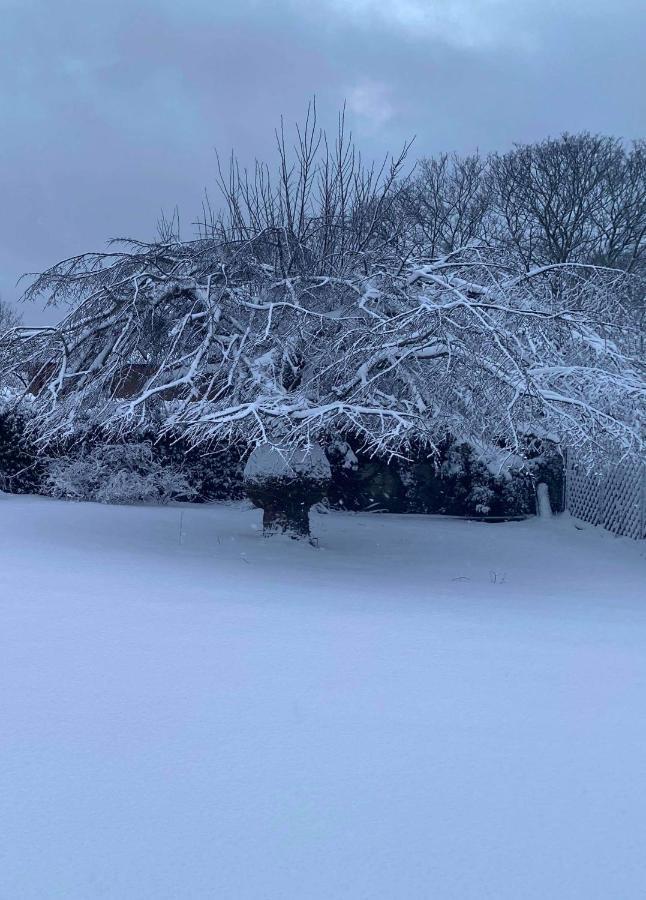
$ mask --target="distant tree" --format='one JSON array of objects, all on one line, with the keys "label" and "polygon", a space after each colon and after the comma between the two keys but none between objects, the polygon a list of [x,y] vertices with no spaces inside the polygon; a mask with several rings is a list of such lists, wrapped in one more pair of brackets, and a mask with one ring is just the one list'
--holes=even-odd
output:
[{"label": "distant tree", "polygon": [[601,202],[592,211],[598,235],[598,244],[595,261],[603,264],[618,266],[630,272],[646,273],[646,140],[635,141],[630,150],[615,154],[614,163],[608,168]]},{"label": "distant tree", "polygon": [[637,142],[629,150],[617,139],[583,133],[516,147],[508,153],[491,157],[488,168],[488,180],[492,207],[497,222],[496,241],[510,243],[523,259],[527,267],[551,263],[580,262],[604,264],[634,271],[640,268],[646,254],[646,152],[644,142]]},{"label": "distant tree", "polygon": [[12,305],[5,301],[4,301],[0,295],[0,336],[4,335],[9,330],[22,324],[22,316]]},{"label": "distant tree", "polygon": [[412,229],[410,237],[413,242],[424,254],[439,257],[476,242],[481,242],[487,237],[491,208],[490,188],[486,180],[487,160],[477,155],[461,157],[456,154],[444,154],[436,158],[424,159],[420,161],[412,178],[403,186],[401,196],[402,212]]}]

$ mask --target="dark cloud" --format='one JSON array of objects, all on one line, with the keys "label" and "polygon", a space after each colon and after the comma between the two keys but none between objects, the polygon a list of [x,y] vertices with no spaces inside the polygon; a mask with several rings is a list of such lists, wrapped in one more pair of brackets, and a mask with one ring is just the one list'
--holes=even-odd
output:
[{"label": "dark cloud", "polygon": [[[449,150],[496,149],[568,130],[588,129],[632,138],[644,133],[643,83],[646,75],[641,42],[646,14],[637,0],[618,0],[610,10],[605,1],[463,0],[285,0],[202,0],[142,2],[115,0],[109,3],[31,0],[0,0],[0,113],[2,124],[0,147],[0,291],[7,299],[17,299],[16,278],[71,254],[101,247],[112,235],[152,236],[160,210],[179,205],[187,234],[200,209],[203,187],[213,184],[215,146],[226,153],[235,146],[245,160],[271,155],[273,129],[282,112],[289,123],[300,117],[315,92],[322,118],[331,123],[346,98],[354,131],[366,151],[377,156],[415,134],[417,155]],[[42,320],[42,314],[29,310],[28,317]]]}]

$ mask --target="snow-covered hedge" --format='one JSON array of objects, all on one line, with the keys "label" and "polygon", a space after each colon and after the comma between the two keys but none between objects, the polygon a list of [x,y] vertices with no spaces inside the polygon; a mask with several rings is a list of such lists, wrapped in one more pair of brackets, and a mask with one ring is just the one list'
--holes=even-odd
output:
[{"label": "snow-covered hedge", "polygon": [[50,459],[44,483],[44,493],[60,498],[119,504],[133,504],[140,503],[163,504],[174,500],[191,498],[195,492],[185,473],[175,466],[161,463],[153,454],[151,444],[144,443],[107,444],[83,449],[65,456]]},{"label": "snow-covered hedge", "polygon": [[0,490],[9,493],[23,494],[28,493],[37,493],[43,476],[42,466],[38,454],[29,437],[26,428],[30,408],[23,403],[23,410],[20,414],[15,411],[15,396],[4,390],[0,395]]},{"label": "snow-covered hedge", "polygon": [[148,434],[144,436],[151,441],[153,457],[162,464],[181,469],[188,480],[193,492],[190,498],[193,502],[210,502],[220,500],[239,500],[245,497],[243,482],[243,451],[235,446],[228,446],[224,443],[208,446],[193,447],[185,440],[173,435],[154,440],[154,435]]},{"label": "snow-covered hedge", "polygon": [[379,510],[391,512],[475,516],[514,516],[535,513],[535,484],[537,480],[547,481],[550,486],[554,510],[560,508],[562,491],[560,480],[562,469],[558,459],[548,451],[513,468],[497,472],[483,463],[474,450],[466,444],[448,440],[438,448],[438,454],[432,457],[422,447],[408,459],[390,459],[366,455],[346,441],[337,440],[327,449],[332,463],[333,478],[329,496],[331,505],[335,508],[357,510]]}]

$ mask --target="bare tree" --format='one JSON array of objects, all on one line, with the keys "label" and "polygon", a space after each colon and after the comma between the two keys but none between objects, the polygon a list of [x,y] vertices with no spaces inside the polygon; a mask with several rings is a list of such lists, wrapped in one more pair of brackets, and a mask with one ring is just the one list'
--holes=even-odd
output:
[{"label": "bare tree", "polygon": [[488,170],[491,202],[497,223],[496,242],[511,244],[524,260],[527,267],[549,263],[592,262],[621,267],[629,271],[637,269],[646,252],[646,158],[643,142],[635,144],[628,152],[618,139],[581,133],[519,147],[506,154],[492,156]]},{"label": "bare tree", "polygon": [[0,297],[0,336],[3,335],[11,329],[15,328],[21,325],[22,321],[22,316],[19,311]]},{"label": "bare tree", "polygon": [[439,157],[421,160],[412,179],[404,186],[401,194],[402,214],[413,227],[413,239],[417,247],[422,248],[425,254],[438,257],[485,239],[488,229],[488,215],[490,208],[489,187],[485,178],[487,161],[477,155],[463,156],[443,154]]},{"label": "bare tree", "polygon": [[404,241],[404,221],[399,214],[397,201],[402,187],[401,175],[411,144],[406,144],[397,156],[387,157],[379,164],[365,164],[346,127],[344,111],[340,113],[336,134],[331,138],[318,126],[315,103],[309,109],[302,128],[296,127],[297,139],[294,148],[288,148],[283,123],[276,136],[278,163],[274,171],[267,164],[257,163],[252,173],[241,167],[233,155],[225,172],[218,159],[218,187],[225,206],[225,212],[215,214],[207,196],[199,226],[201,236],[231,246],[253,242],[255,256],[283,278],[297,275],[342,277],[359,271],[368,276],[376,261],[381,265],[385,257],[399,258]]},{"label": "bare tree", "polygon": [[622,267],[628,271],[645,273],[646,255],[646,142],[642,140],[634,143],[630,151],[615,152],[611,165],[607,168],[603,191],[599,201],[591,211],[598,238],[594,262]]}]

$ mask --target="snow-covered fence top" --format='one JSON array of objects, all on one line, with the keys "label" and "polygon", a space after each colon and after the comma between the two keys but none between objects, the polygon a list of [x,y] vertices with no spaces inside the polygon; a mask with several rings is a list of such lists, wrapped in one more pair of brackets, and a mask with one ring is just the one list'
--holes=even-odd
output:
[{"label": "snow-covered fence top", "polygon": [[569,454],[566,476],[566,509],[574,516],[595,525],[600,525],[616,534],[638,539],[646,539],[646,463],[628,462],[615,466],[600,466],[591,471],[577,465]]}]

